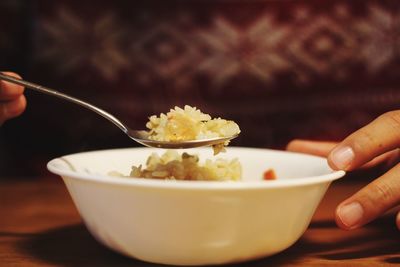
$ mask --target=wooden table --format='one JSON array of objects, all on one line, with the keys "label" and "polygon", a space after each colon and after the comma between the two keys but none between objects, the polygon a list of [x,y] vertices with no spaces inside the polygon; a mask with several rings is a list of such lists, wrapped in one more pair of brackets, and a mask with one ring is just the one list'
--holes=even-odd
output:
[{"label": "wooden table", "polygon": [[[55,177],[50,177],[45,179],[17,179],[0,182],[0,266],[138,266],[158,266],[153,264],[137,261],[112,252],[95,241],[85,228],[61,180]],[[295,243],[292,247],[277,255],[259,260],[245,263],[237,266],[382,266],[400,264],[400,233],[397,229],[394,222],[394,214],[390,214],[361,229],[348,232],[337,228],[333,220],[334,208],[339,202],[363,185],[359,182],[343,181],[334,182],[318,209],[309,228],[299,241]]]}]

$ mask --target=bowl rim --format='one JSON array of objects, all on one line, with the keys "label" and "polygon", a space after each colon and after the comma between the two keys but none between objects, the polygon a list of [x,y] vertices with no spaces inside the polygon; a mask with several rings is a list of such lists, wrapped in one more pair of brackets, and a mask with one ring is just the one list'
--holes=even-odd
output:
[{"label": "bowl rim", "polygon": [[[155,188],[185,189],[198,190],[249,190],[258,190],[272,188],[278,188],[304,186],[315,184],[330,182],[341,178],[347,173],[343,170],[333,171],[322,175],[301,177],[293,179],[248,181],[198,181],[176,180],[155,179],[137,178],[115,177],[107,175],[92,173],[94,174],[78,172],[71,170],[59,168],[55,163],[65,157],[101,152],[107,153],[117,151],[143,149],[143,147],[133,147],[131,148],[120,148],[88,151],[69,154],[52,159],[47,164],[47,169],[51,172],[60,176],[64,179],[69,178],[84,181],[99,183],[103,184],[122,185]],[[231,147],[227,149],[240,149],[264,151],[268,151],[272,153],[276,153],[293,154],[326,160],[325,158],[318,156],[302,153],[264,148],[240,147]]]}]

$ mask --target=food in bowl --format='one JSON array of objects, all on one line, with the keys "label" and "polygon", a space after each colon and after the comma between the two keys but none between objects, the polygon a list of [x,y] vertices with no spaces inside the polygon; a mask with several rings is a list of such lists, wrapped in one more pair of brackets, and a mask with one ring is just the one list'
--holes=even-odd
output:
[{"label": "food in bowl", "polygon": [[273,180],[277,179],[277,176],[275,170],[270,168],[265,171],[264,170],[263,176],[263,180],[269,181],[267,180]]},{"label": "food in bowl", "polygon": [[[162,113],[158,116],[154,115],[150,117],[146,125],[149,130],[149,139],[160,141],[183,141],[222,137],[228,137],[236,135],[240,133],[240,128],[234,121],[217,118],[212,119],[210,115],[204,113],[195,107],[185,105],[184,108],[176,107],[167,112],[166,114]],[[213,146],[214,154],[225,151],[225,146],[229,145],[229,141],[224,141],[226,142]]]},{"label": "food in bowl", "polygon": [[143,170],[142,165],[136,166],[132,166],[132,169],[129,175],[124,175],[118,172],[113,171],[109,175],[124,177],[146,178],[159,179],[184,180],[222,181],[237,181],[241,179],[242,170],[241,165],[237,158],[230,160],[219,158],[214,160],[206,159],[204,163],[200,164],[198,155],[191,155],[185,152],[179,153],[174,150],[168,150],[160,156],[156,153],[152,153],[148,158],[146,162],[146,166]]},{"label": "food in bowl", "polygon": [[[49,170],[61,176],[86,226],[99,242],[120,253],[144,261],[163,264],[187,266],[192,265],[213,265],[247,261],[269,256],[285,250],[299,239],[307,228],[315,211],[331,182],[343,176],[344,172],[330,169],[325,158],[302,154],[264,149],[231,147],[223,156],[227,158],[238,158],[242,166],[242,179],[237,182],[224,182],[204,181],[194,182],[153,179],[129,179],[122,177],[109,177],[108,172],[113,169],[123,173],[129,173],[132,165],[138,165],[146,160],[151,153],[163,153],[162,149],[140,148],[118,149],[88,152],[68,155],[55,159],[48,163]],[[279,175],[279,179],[267,182],[263,181],[262,174],[268,168],[274,169]],[[190,150],[202,159],[208,158],[211,153],[208,147]]]}]

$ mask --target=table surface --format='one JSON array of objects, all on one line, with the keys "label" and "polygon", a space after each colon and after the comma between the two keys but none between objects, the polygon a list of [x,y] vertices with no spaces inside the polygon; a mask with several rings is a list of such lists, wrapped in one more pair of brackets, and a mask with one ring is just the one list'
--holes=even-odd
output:
[{"label": "table surface", "polygon": [[[94,240],[82,223],[61,179],[54,177],[43,179],[8,180],[0,183],[0,266],[7,266],[153,266],[157,265],[139,261],[122,256],[107,249]],[[394,214],[390,213],[361,229],[350,231],[339,230],[336,226],[333,219],[334,207],[342,200],[357,190],[362,186],[361,182],[350,182],[342,180],[332,184],[318,209],[308,229],[302,237],[290,248],[276,255],[251,262],[242,263],[234,266],[378,266],[387,266],[400,264],[400,233],[395,226]]]}]

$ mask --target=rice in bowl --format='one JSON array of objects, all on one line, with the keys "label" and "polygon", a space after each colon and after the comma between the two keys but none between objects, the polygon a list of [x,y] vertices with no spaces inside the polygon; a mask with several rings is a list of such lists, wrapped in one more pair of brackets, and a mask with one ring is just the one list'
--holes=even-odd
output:
[{"label": "rice in bowl", "polygon": [[132,166],[132,169],[129,175],[124,175],[117,172],[111,172],[110,175],[124,177],[160,179],[183,180],[211,181],[237,181],[241,179],[242,173],[242,168],[240,163],[237,158],[230,160],[219,158],[214,160],[206,159],[204,163],[201,164],[197,155],[191,155],[187,153],[183,153],[181,154],[174,150],[168,150],[160,156],[156,153],[152,153],[148,158],[144,169],[142,165],[136,166]]}]

